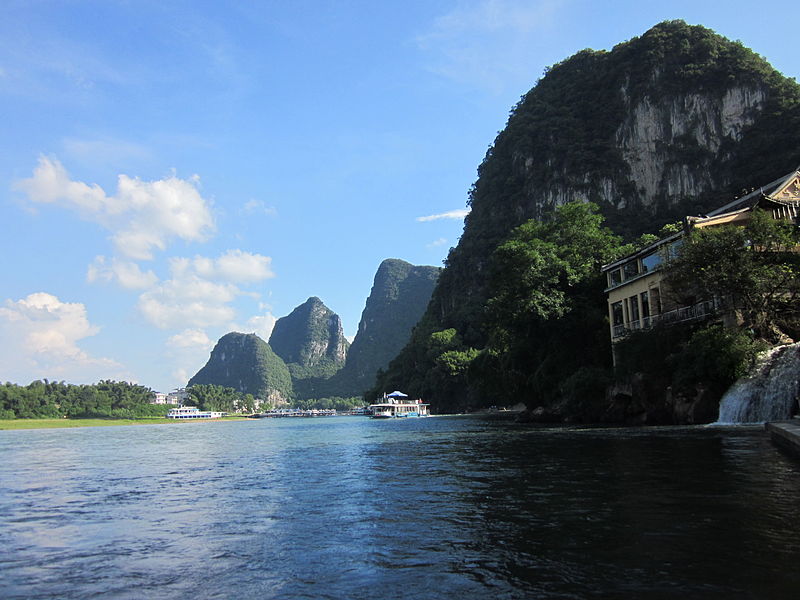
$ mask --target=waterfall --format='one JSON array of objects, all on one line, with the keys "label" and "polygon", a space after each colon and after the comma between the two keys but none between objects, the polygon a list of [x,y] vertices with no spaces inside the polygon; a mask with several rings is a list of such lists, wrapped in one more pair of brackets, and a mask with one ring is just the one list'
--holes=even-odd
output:
[{"label": "waterfall", "polygon": [[800,392],[800,342],[791,345],[779,346],[761,354],[751,373],[740,379],[726,392],[721,401],[717,424],[761,423],[770,421],[785,420],[791,417]]}]

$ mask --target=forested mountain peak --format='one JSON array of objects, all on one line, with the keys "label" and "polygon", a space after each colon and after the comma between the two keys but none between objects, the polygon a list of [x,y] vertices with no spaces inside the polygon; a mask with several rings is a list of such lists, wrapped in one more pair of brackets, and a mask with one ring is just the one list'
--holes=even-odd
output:
[{"label": "forested mountain peak", "polygon": [[197,384],[210,384],[233,388],[239,392],[251,394],[255,397],[275,402],[284,402],[292,396],[292,384],[288,368],[281,358],[274,353],[267,343],[254,333],[231,332],[223,336],[216,344],[206,365],[188,382],[188,387]]},{"label": "forested mountain peak", "polygon": [[325,362],[338,368],[344,364],[349,344],[344,336],[340,317],[332,311],[317,297],[310,297],[307,301],[297,307],[288,315],[277,320],[273,329],[269,342],[274,351],[286,362],[296,364],[304,368],[313,367]]},{"label": "forested mountain peak", "polygon": [[[410,342],[378,386],[404,385],[411,394],[462,400],[475,390],[465,388],[466,354],[457,368],[446,353],[485,350],[489,334],[486,323],[491,314],[489,301],[495,293],[492,276],[498,272],[496,249],[528,220],[549,221],[557,208],[575,201],[593,201],[614,231],[630,239],[688,214],[699,214],[730,201],[754,185],[771,181],[800,164],[800,87],[739,42],[732,42],[704,27],[668,20],[608,51],[584,50],[548,69],[532,89],[524,94],[478,168],[478,178],[468,195],[471,208],[459,244],[451,251],[428,309]],[[424,382],[439,356],[442,371],[461,375],[460,383],[433,386]],[[446,331],[449,342],[444,355],[431,337]]]}]

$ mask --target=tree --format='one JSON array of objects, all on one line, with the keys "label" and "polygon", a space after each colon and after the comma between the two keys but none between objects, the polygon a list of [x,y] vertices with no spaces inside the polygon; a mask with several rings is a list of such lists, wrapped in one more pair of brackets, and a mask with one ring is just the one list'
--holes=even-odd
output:
[{"label": "tree", "polygon": [[797,339],[800,319],[800,255],[796,252],[800,237],[800,232],[794,224],[773,219],[769,214],[761,210],[754,210],[750,220],[745,227],[730,225],[698,229],[692,232],[678,250],[676,257],[666,264],[666,282],[673,293],[683,299],[719,299],[736,314],[744,327],[753,331],[757,337],[776,342],[785,334]]},{"label": "tree", "polygon": [[487,347],[476,364],[481,372],[481,380],[503,395],[502,401],[515,402],[522,400],[539,404],[550,404],[564,397],[563,381],[582,368],[605,368],[609,354],[607,336],[603,336],[606,311],[602,293],[604,284],[599,267],[626,250],[620,239],[604,226],[597,206],[591,203],[572,202],[557,208],[546,222],[531,220],[516,228],[508,239],[493,253],[491,275],[493,295],[486,304]]}]

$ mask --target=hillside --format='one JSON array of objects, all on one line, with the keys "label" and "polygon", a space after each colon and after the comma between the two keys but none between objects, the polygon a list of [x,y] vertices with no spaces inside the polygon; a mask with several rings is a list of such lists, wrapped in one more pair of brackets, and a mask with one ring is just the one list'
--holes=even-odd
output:
[{"label": "hillside", "polygon": [[[659,24],[642,35],[606,51],[585,50],[547,70],[541,80],[518,102],[478,170],[478,178],[469,195],[470,210],[459,245],[451,251],[428,309],[412,339],[375,389],[397,386],[450,408],[512,402],[525,398],[502,398],[477,384],[497,366],[501,350],[489,351],[492,296],[499,267],[496,249],[529,219],[548,221],[556,207],[577,199],[596,203],[611,229],[629,239],[688,214],[700,214],[741,194],[750,185],[771,181],[800,164],[800,88],[752,51],[705,28],[672,21]],[[564,355],[554,370],[563,375],[587,366],[580,358],[586,351],[569,353],[555,332],[527,341],[527,371],[514,375],[528,382],[515,387],[519,393],[536,394],[547,353],[540,348],[550,347]],[[425,383],[427,375],[447,352],[463,352],[451,382]],[[583,324],[584,338],[594,340],[603,324]],[[603,320],[602,294],[587,310]]]},{"label": "hillside", "polygon": [[359,323],[358,331],[348,354],[345,366],[338,376],[346,381],[346,387],[350,390],[349,394],[359,395],[374,384],[376,373],[381,369],[386,369],[389,363],[409,340],[413,328],[425,312],[441,269],[430,266],[416,266],[398,259],[387,259],[382,262],[377,271]]},{"label": "hillside", "polygon": [[296,366],[292,376],[316,376],[331,375],[345,364],[349,343],[344,336],[340,317],[332,311],[317,297],[312,297],[296,308],[288,315],[277,320],[269,340],[270,348],[288,364]]},{"label": "hillside", "polygon": [[197,384],[211,384],[232,388],[243,393],[249,393],[258,398],[265,399],[273,403],[286,402],[292,395],[292,383],[288,368],[280,357],[275,354],[266,342],[254,334],[231,332],[220,338],[212,351],[208,361],[188,383],[188,387]]}]

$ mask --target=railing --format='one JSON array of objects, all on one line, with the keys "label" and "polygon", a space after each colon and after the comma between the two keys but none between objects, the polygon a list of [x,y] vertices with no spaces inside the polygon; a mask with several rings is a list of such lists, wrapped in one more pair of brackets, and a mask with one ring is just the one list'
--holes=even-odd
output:
[{"label": "railing", "polygon": [[719,312],[721,305],[717,300],[709,300],[691,306],[683,307],[657,315],[646,317],[624,324],[619,324],[612,327],[613,340],[623,336],[628,332],[643,329],[648,329],[658,323],[669,324],[673,324],[704,319],[709,317]]}]

